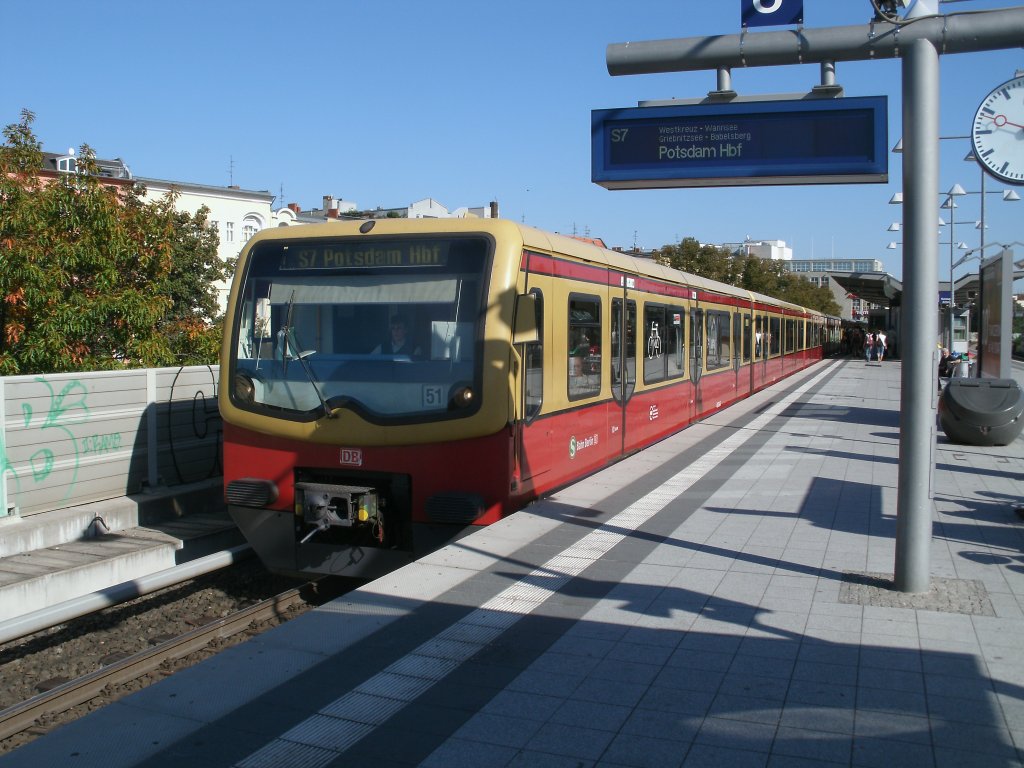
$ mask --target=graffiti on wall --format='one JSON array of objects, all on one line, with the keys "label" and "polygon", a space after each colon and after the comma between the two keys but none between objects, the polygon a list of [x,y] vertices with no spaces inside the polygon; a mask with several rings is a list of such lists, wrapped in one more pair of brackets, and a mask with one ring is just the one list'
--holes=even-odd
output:
[{"label": "graffiti on wall", "polygon": [[[91,464],[127,459],[123,472],[109,478],[111,487],[120,486],[121,492],[105,492],[92,482],[88,491],[83,488],[80,492],[94,494],[83,502],[122,495],[126,487],[138,487],[138,478],[145,475],[147,462],[158,462],[161,450],[168,451],[179,483],[214,476],[220,472],[221,429],[216,404],[216,375],[207,365],[208,384],[202,383],[190,398],[177,383],[183,368],[175,375],[166,407],[161,406],[165,421],[155,455],[150,455],[144,441],[137,442],[144,434],[145,414],[140,414],[135,445],[123,432],[109,429],[110,412],[90,407],[88,379],[54,380],[38,375],[33,381],[45,387],[45,396],[33,400],[37,404],[42,400],[44,407],[23,401],[20,415],[6,420],[7,430],[15,427],[24,433],[17,446],[10,446],[9,434],[0,429],[0,474],[6,504],[0,505],[0,517],[7,515],[20,504],[39,507],[28,500],[32,492],[62,486],[63,494],[55,501],[50,490],[48,505],[57,509],[75,494],[81,470]],[[8,384],[7,397],[21,384]],[[96,429],[98,419],[103,419],[107,428]],[[176,386],[178,396],[189,399],[174,401]],[[147,409],[157,408],[157,403],[148,403]]]},{"label": "graffiti on wall", "polygon": [[46,387],[48,394],[48,403],[44,413],[36,413],[31,404],[23,403],[21,407],[22,427],[26,430],[38,430],[44,444],[30,455],[27,462],[27,473],[19,473],[9,456],[6,447],[6,440],[0,440],[0,461],[5,476],[12,479],[15,493],[22,492],[23,483],[45,484],[55,470],[56,456],[51,446],[57,441],[65,440],[73,448],[69,457],[71,474],[63,500],[69,497],[77,480],[80,463],[79,440],[71,429],[89,419],[89,409],[87,403],[88,390],[82,382],[76,379],[66,382],[59,392],[55,390],[51,382],[43,377],[35,377],[36,381]]},{"label": "graffiti on wall", "polygon": [[[173,380],[168,404],[167,433],[171,460],[179,483],[187,483],[216,476],[222,474],[221,454],[222,434],[220,417],[216,397],[217,381],[212,368],[207,365],[208,387],[206,381],[197,388],[190,400],[175,400],[180,377],[184,369],[179,369]],[[174,408],[188,411],[175,418]],[[196,385],[190,384],[185,391]]]}]

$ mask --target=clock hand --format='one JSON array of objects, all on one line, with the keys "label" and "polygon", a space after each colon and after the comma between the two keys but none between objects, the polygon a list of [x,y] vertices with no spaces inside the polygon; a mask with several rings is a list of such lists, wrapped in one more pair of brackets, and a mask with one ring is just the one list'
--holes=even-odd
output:
[{"label": "clock hand", "polygon": [[1018,128],[1024,129],[1024,125],[1018,124],[1007,120],[1006,115],[998,114],[993,116],[992,120],[997,127],[1001,127],[1008,125]]}]

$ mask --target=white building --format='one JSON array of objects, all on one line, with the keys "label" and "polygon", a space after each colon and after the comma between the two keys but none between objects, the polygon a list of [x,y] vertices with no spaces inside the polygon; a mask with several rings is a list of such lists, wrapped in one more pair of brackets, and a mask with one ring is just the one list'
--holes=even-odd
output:
[{"label": "white building", "polygon": [[322,200],[322,208],[305,210],[294,202],[273,212],[273,226],[289,226],[302,224],[319,223],[330,219],[365,218],[464,218],[468,217],[487,218],[498,218],[498,204],[494,201],[487,206],[475,207],[462,207],[452,210],[432,198],[424,198],[405,207],[393,208],[378,207],[370,210],[360,210],[356,203],[338,199],[326,194]]},{"label": "white building", "polygon": [[[159,199],[173,189],[179,194],[174,207],[194,215],[204,204],[210,211],[209,218],[221,237],[218,254],[225,261],[238,257],[244,245],[251,237],[264,228],[319,223],[332,219],[359,218],[460,218],[470,216],[485,218],[497,217],[497,202],[478,208],[459,208],[453,211],[431,198],[419,200],[404,208],[385,209],[379,208],[369,211],[359,211],[356,203],[327,195],[322,198],[322,208],[305,211],[295,202],[272,211],[274,195],[266,191],[245,190],[235,186],[221,187],[140,177],[134,179],[146,187],[145,199],[149,201]],[[217,284],[219,308],[225,310],[230,289],[230,280]]]},{"label": "white building", "polygon": [[[160,198],[173,189],[178,195],[175,205],[176,209],[194,214],[204,205],[210,210],[209,218],[221,237],[217,255],[223,260],[237,258],[243,246],[254,234],[276,222],[271,207],[275,196],[266,191],[244,190],[236,186],[220,187],[173,181],[136,177],[136,181],[146,187],[145,200],[152,201]],[[225,310],[231,281],[223,281],[217,284],[218,302],[221,311]]]},{"label": "white building", "polygon": [[757,241],[747,238],[743,242],[735,243],[724,243],[721,247],[732,253],[741,253],[767,260],[791,261],[793,253],[784,240],[763,240]]}]

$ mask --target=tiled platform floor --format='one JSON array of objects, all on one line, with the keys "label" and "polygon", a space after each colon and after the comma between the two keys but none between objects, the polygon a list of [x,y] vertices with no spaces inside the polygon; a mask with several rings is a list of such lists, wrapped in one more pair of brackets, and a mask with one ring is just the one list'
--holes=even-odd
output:
[{"label": "tiled platform floor", "polygon": [[1024,495],[1024,441],[997,448],[954,447],[938,434],[931,572],[952,595],[939,611],[925,598],[873,601],[871,574],[885,581],[894,568],[900,363],[827,362],[403,570],[0,759],[0,765],[135,766],[428,766],[434,768],[528,766],[1024,766],[1024,523],[1013,510]]}]

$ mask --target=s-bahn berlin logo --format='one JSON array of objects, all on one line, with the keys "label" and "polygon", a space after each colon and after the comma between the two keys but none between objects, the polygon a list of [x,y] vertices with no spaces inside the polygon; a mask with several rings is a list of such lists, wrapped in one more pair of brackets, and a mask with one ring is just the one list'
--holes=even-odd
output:
[{"label": "s-bahn berlin logo", "polygon": [[569,455],[570,459],[574,459],[578,452],[591,447],[598,443],[598,434],[593,435],[579,440],[574,436],[571,436],[569,444]]}]

